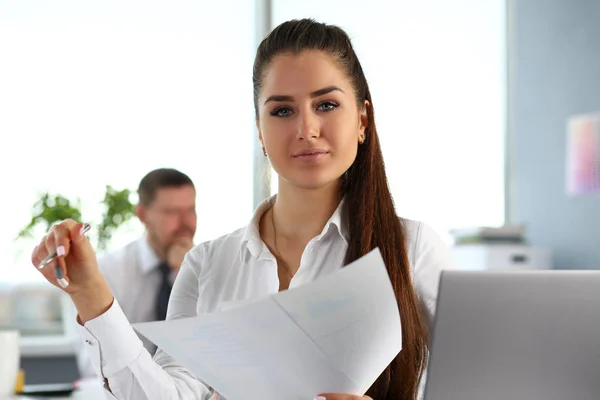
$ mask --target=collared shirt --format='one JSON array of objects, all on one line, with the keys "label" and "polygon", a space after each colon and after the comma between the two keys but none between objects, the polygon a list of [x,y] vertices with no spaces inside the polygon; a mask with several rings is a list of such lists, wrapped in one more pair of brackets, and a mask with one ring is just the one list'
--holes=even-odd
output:
[{"label": "collared shirt", "polygon": [[[203,243],[193,248],[187,255],[175,283],[170,299],[167,319],[192,317],[225,308],[229,304],[266,296],[279,291],[279,284],[276,260],[259,236],[259,222],[261,217],[272,205],[274,198],[269,198],[258,207],[250,224],[246,227],[215,240]],[[115,301],[108,311],[78,329],[89,350],[93,365],[99,375],[107,378],[112,392],[117,399],[204,399],[218,398],[203,382],[165,353],[159,349],[153,359],[143,348],[142,344],[125,316],[119,302]],[[403,220],[406,233],[406,246],[416,292],[427,321],[431,324],[435,310],[440,270],[455,268],[450,251],[437,234],[427,225],[416,221]],[[343,222],[340,204],[319,235],[310,240],[302,255],[299,269],[290,282],[291,289],[336,271],[343,267],[343,262],[347,246],[348,232]]]},{"label": "collared shirt", "polygon": [[[155,321],[155,303],[162,279],[162,275],[158,267],[161,261],[148,242],[147,234],[137,240],[116,251],[104,254],[98,258],[98,265],[111,291],[130,323]],[[96,375],[90,362],[87,350],[78,343],[76,354],[80,375],[84,377],[92,377]],[[156,346],[144,337],[140,336],[145,348],[153,355],[156,350]]]}]

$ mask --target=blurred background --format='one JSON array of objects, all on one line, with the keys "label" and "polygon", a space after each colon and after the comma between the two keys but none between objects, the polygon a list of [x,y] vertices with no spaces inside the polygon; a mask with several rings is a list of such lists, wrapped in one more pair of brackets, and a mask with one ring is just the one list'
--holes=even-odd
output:
[{"label": "blurred background", "polygon": [[[218,237],[247,224],[257,204],[278,189],[258,145],[253,113],[251,72],[256,46],[273,27],[288,19],[309,17],[342,27],[350,34],[370,84],[389,181],[399,215],[429,223],[454,250],[459,268],[551,268],[584,269],[600,267],[599,133],[600,85],[598,62],[600,3],[583,0],[454,0],[294,1],[290,0],[152,1],[0,0],[0,164],[3,219],[0,225],[0,326],[17,326],[22,332],[23,365],[42,368],[51,359],[64,367],[42,374],[30,373],[30,382],[63,381],[76,371],[72,365],[74,312],[66,300],[30,265],[30,252],[53,220],[64,218],[63,214],[77,215],[94,226],[90,235],[100,252],[121,247],[142,235],[143,227],[131,213],[140,177],[156,167],[174,167],[189,175],[196,185],[198,221],[195,243]],[[577,145],[578,134],[595,139],[595,157],[579,168]],[[573,189],[567,182],[584,168],[588,180]],[[572,122],[575,115],[587,121],[585,130]]]}]

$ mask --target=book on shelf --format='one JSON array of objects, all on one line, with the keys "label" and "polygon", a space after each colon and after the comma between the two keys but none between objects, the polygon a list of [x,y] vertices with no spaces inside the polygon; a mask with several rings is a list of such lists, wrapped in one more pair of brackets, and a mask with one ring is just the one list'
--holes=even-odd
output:
[{"label": "book on shelf", "polygon": [[493,243],[509,243],[513,244],[518,243],[524,243],[525,239],[525,227],[522,225],[506,225],[498,227],[469,227],[451,230],[450,233],[453,237],[456,244]]}]

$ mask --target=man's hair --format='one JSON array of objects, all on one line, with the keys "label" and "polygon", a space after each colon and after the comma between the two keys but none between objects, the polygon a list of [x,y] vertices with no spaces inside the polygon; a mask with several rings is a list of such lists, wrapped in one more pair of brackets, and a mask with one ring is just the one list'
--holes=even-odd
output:
[{"label": "man's hair", "polygon": [[192,180],[185,174],[175,169],[169,168],[161,168],[152,171],[145,175],[140,182],[137,192],[139,197],[139,203],[146,206],[150,204],[154,201],[157,192],[161,189],[171,187],[179,187],[187,185],[194,187]]}]

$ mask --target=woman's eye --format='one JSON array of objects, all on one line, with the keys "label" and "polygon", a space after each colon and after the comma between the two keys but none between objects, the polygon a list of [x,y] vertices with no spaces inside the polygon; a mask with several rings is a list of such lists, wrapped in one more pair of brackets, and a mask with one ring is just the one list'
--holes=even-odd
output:
[{"label": "woman's eye", "polygon": [[281,107],[272,111],[271,114],[273,116],[282,117],[286,117],[290,115],[291,115],[292,111],[288,108]]},{"label": "woman's eye", "polygon": [[331,111],[338,107],[338,104],[331,102],[325,102],[318,105],[317,108],[320,111],[327,111],[325,112]]}]

